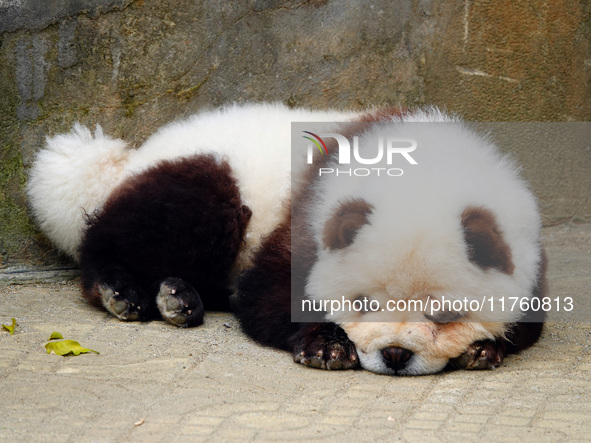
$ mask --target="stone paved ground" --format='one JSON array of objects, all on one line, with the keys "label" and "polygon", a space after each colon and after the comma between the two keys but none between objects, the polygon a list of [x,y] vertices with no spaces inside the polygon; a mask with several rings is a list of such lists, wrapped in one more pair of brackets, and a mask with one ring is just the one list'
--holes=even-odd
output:
[{"label": "stone paved ground", "polygon": [[[230,314],[210,314],[204,327],[183,331],[158,321],[145,324],[123,323],[84,304],[75,282],[0,286],[0,321],[5,324],[14,316],[19,323],[14,336],[0,331],[0,440],[5,441],[114,441],[289,440],[368,441],[377,439],[411,441],[570,441],[591,439],[591,323],[556,322],[547,324],[542,340],[534,347],[508,359],[501,369],[483,372],[456,371],[430,376],[395,378],[362,371],[325,372],[295,365],[288,354],[261,347],[244,337]],[[575,295],[589,298],[591,290],[591,225],[549,227],[544,233],[551,265],[549,273],[552,295]],[[44,345],[54,329],[92,349],[101,353],[64,357],[45,354]]]}]

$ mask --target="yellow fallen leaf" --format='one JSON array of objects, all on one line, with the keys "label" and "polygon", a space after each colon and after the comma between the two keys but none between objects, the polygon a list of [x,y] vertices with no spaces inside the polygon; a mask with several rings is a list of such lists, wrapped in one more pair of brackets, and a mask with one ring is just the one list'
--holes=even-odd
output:
[{"label": "yellow fallen leaf", "polygon": [[60,355],[66,355],[71,353],[76,356],[82,353],[93,352],[98,354],[100,352],[89,349],[83,347],[77,342],[73,340],[63,340],[59,341],[48,342],[45,346],[45,350],[46,348],[48,354],[53,353]]},{"label": "yellow fallen leaf", "polygon": [[49,340],[59,339],[63,339],[64,338],[61,333],[57,332],[54,331],[49,338]]},{"label": "yellow fallen leaf", "polygon": [[12,318],[12,325],[6,325],[2,324],[2,328],[6,329],[11,335],[14,335],[14,332],[15,326],[19,325],[16,322],[15,318]]}]

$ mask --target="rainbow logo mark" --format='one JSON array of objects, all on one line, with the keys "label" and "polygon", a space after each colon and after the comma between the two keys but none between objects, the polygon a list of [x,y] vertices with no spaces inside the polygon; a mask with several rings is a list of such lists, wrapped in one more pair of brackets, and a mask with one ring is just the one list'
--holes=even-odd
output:
[{"label": "rainbow logo mark", "polygon": [[[317,135],[311,132],[307,131],[301,131],[308,134],[309,134],[317,139],[320,143],[320,144],[315,140],[313,138],[306,136],[302,137],[311,141],[317,146],[321,153],[322,154],[326,153],[327,155],[328,153],[327,148],[325,144],[321,138]],[[323,146],[324,148],[324,152],[322,148]],[[320,146],[321,143],[322,147]]]}]

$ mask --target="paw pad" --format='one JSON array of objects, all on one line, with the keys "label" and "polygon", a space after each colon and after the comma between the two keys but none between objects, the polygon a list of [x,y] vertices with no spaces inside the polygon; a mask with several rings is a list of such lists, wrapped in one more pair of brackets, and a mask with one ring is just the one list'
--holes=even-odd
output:
[{"label": "paw pad", "polygon": [[359,364],[355,347],[348,344],[343,344],[336,342],[328,342],[322,337],[318,337],[318,339],[310,343],[303,349],[301,347],[294,352],[294,361],[301,364],[315,368],[331,370],[347,369],[356,368]]},{"label": "paw pad", "polygon": [[454,367],[462,369],[478,370],[487,369],[494,369],[502,365],[504,357],[504,352],[502,346],[495,342],[488,340],[484,341],[478,341],[469,346],[467,350],[457,358],[450,360],[450,362]]},{"label": "paw pad", "polygon": [[99,285],[98,290],[102,297],[103,305],[108,311],[121,320],[130,321],[138,320],[140,317],[141,306],[137,305],[124,296],[120,294],[120,292],[116,291],[105,285]]},{"label": "paw pad", "polygon": [[159,292],[157,298],[157,304],[163,318],[170,323],[182,327],[197,326],[203,323],[203,316],[204,314],[202,302],[196,290],[186,283],[179,279],[170,278],[161,283]]}]

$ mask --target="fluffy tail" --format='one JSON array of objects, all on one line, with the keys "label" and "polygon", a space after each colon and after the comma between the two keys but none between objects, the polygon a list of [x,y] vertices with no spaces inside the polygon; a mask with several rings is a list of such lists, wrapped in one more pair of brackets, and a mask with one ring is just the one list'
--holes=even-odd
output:
[{"label": "fluffy tail", "polygon": [[105,136],[98,124],[94,136],[87,127],[76,124],[71,132],[46,139],[46,147],[39,152],[30,171],[27,191],[32,212],[40,228],[57,247],[78,260],[78,250],[85,227],[86,214],[91,214],[101,207],[112,190],[122,181],[129,153],[124,141]]}]

